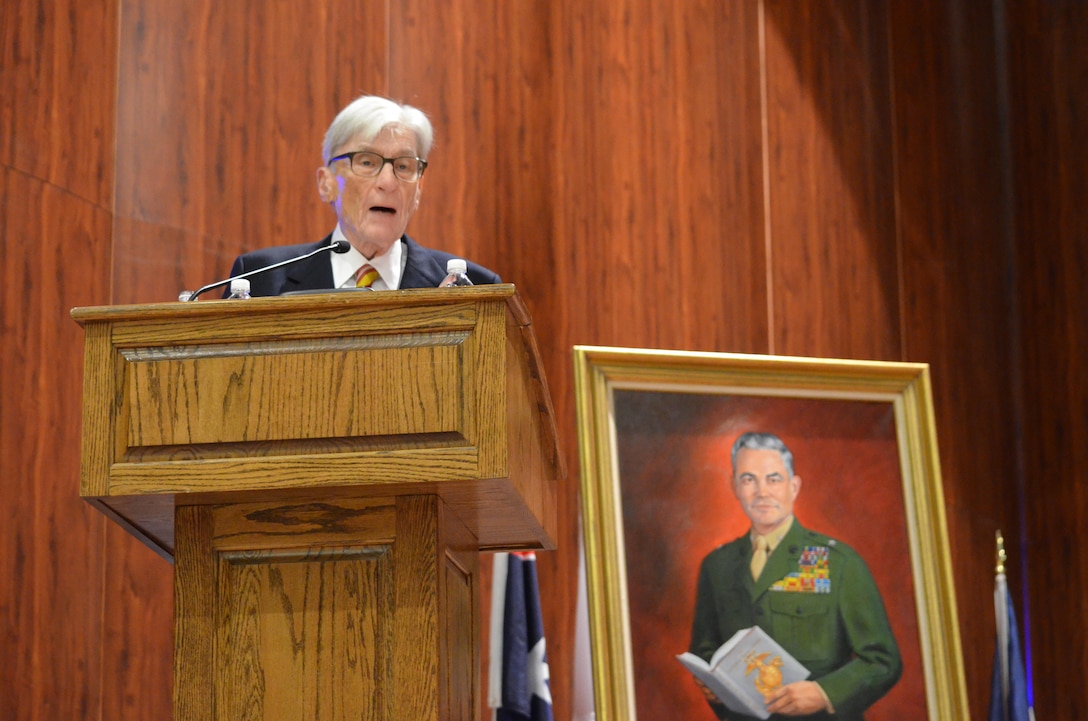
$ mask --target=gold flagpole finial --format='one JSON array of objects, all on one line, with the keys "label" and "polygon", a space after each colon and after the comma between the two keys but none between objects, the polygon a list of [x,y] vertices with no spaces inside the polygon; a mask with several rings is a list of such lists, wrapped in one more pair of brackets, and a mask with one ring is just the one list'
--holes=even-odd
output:
[{"label": "gold flagpole finial", "polygon": [[996,574],[1005,574],[1005,563],[1007,559],[1004,544],[1004,539],[1000,530],[996,530],[996,566],[995,570]]}]

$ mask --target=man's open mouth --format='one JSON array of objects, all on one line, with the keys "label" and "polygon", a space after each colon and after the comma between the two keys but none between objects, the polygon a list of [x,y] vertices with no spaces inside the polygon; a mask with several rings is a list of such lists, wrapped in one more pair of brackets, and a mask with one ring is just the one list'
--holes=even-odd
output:
[{"label": "man's open mouth", "polygon": [[394,208],[383,206],[372,206],[369,211],[376,212],[394,214],[397,212]]}]

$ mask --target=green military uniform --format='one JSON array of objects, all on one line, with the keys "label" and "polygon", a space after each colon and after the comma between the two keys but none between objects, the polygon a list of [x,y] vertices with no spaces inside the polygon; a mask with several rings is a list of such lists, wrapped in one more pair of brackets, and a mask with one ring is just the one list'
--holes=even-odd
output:
[{"label": "green military uniform", "polygon": [[[712,551],[703,561],[699,577],[690,651],[709,661],[714,652],[738,630],[759,625],[812,673],[809,680],[818,682],[836,710],[834,716],[823,712],[800,718],[817,719],[861,720],[864,710],[884,695],[899,679],[903,667],[880,594],[863,559],[849,546],[804,528],[794,519],[792,526],[769,557],[758,581],[753,581],[750,569],[752,542],[748,534]],[[721,719],[747,719],[721,707],[714,706]]]}]

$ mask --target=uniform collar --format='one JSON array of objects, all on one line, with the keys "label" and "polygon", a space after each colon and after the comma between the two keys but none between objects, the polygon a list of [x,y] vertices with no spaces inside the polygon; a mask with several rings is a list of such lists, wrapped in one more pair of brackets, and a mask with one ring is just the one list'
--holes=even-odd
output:
[{"label": "uniform collar", "polygon": [[[792,514],[770,533],[765,535],[768,545],[768,553],[772,553],[777,547],[792,527],[794,522],[794,517]],[[758,536],[753,527],[750,531],[749,537],[754,548]]]}]

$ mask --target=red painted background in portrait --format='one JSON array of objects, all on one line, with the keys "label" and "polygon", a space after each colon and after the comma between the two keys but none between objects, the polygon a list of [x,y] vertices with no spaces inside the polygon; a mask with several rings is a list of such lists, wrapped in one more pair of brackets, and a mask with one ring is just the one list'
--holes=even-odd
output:
[{"label": "red painted background in portrait", "polygon": [[902,478],[891,403],[705,394],[617,391],[614,396],[636,708],[639,719],[681,718],[694,720],[715,718],[687,671],[673,658],[688,648],[698,566],[710,550],[747,532],[748,524],[729,486],[731,445],[741,432],[762,431],[778,434],[794,454],[795,472],[803,481],[794,512],[801,524],[850,544],[866,560],[881,592],[904,663],[903,676],[892,690],[865,713],[869,721],[928,718]]}]

